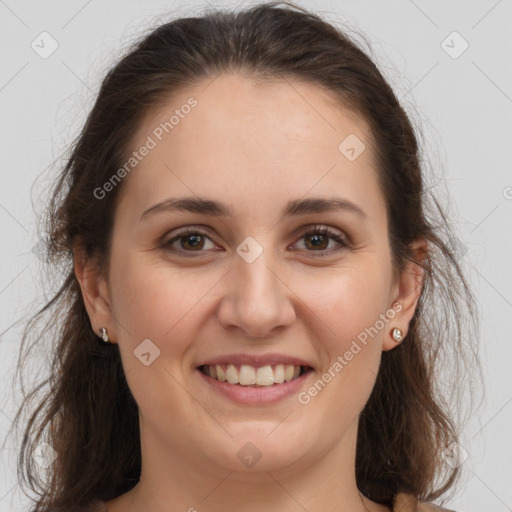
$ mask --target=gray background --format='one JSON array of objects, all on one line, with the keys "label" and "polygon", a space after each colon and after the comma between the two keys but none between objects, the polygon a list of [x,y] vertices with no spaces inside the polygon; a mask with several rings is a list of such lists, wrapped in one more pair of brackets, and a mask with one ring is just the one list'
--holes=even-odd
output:
[{"label": "gray background", "polygon": [[[512,74],[510,60],[512,45],[512,0],[453,1],[398,0],[394,1],[299,1],[334,23],[345,23],[364,33],[373,47],[373,56],[423,135],[423,149],[437,175],[431,185],[450,190],[450,217],[458,231],[458,244],[482,311],[481,357],[485,379],[485,403],[460,440],[469,457],[462,463],[465,479],[449,506],[459,511],[512,512],[512,488],[510,479],[512,408],[512,348],[509,319],[512,315],[512,274],[510,270],[512,214],[512,175],[511,170]],[[190,2],[187,6],[170,1],[30,1],[0,0],[0,39],[2,48],[0,82],[0,140],[2,152],[0,199],[1,251],[0,298],[0,383],[4,391],[0,404],[0,435],[3,442],[20,396],[11,394],[12,379],[24,320],[42,299],[37,214],[52,176],[47,170],[81,126],[97,92],[103,74],[129,43],[158,21],[159,15],[199,14],[205,2]],[[28,510],[28,502],[17,485],[14,468],[15,450],[11,443],[4,444],[0,461],[0,511]],[[56,51],[44,60],[30,45],[45,30],[59,43]],[[234,6],[250,2],[211,2],[211,6]],[[465,39],[469,46],[459,57]],[[45,49],[51,48],[46,38]]]}]

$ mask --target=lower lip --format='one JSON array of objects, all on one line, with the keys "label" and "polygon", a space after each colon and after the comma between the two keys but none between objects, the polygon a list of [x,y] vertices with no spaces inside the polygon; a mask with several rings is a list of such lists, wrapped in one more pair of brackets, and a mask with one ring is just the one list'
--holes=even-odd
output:
[{"label": "lower lip", "polygon": [[304,384],[305,380],[308,379],[313,372],[310,370],[291,381],[278,384],[274,384],[271,386],[244,386],[236,384],[231,384],[214,379],[197,369],[197,371],[204,380],[212,389],[237,403],[247,405],[261,405],[275,403],[297,393]]}]

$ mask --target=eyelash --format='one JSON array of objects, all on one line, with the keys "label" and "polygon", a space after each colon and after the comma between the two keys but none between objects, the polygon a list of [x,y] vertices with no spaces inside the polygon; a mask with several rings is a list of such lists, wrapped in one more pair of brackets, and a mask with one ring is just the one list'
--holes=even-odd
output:
[{"label": "eyelash", "polygon": [[[317,235],[327,236],[339,244],[341,246],[335,249],[316,251],[306,251],[314,254],[314,257],[326,257],[350,247],[349,242],[337,233],[332,231],[327,226],[323,226],[313,225],[304,228],[300,235],[299,240],[308,236]],[[186,257],[199,257],[188,254],[197,251],[187,251],[169,248],[175,242],[192,235],[198,235],[210,238],[208,234],[196,228],[184,228],[184,229],[173,237],[162,243],[160,247],[166,250],[187,255]]]}]

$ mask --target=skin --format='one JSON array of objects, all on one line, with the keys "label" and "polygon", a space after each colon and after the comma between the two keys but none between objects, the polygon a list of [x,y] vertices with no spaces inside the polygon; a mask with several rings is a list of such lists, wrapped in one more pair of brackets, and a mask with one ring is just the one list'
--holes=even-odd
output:
[{"label": "skin", "polygon": [[[385,511],[390,509],[360,496],[355,483],[355,449],[359,415],[372,392],[382,353],[397,346],[389,331],[396,326],[406,334],[421,291],[421,268],[409,264],[401,274],[394,271],[389,243],[385,199],[378,185],[371,140],[365,120],[335,105],[331,97],[317,85],[279,80],[261,84],[244,75],[225,73],[175,94],[163,108],[147,113],[132,148],[139,148],[154,129],[192,96],[199,104],[126,176],[115,216],[110,269],[104,277],[94,261],[75,257],[75,270],[94,332],[105,326],[113,343],[118,343],[128,384],[139,407],[142,457],[142,479],[131,491],[106,503],[109,512],[192,510],[215,512],[277,510],[284,511]],[[299,403],[296,394],[270,406],[238,405],[209,388],[195,367],[207,358],[232,353],[282,353],[306,359],[314,368],[302,390],[307,389],[347,350],[358,335],[398,302],[402,310],[306,405]],[[227,203],[235,211],[232,217],[219,218],[191,212],[162,212],[140,220],[143,211],[168,197],[199,196]],[[291,199],[335,196],[351,201],[364,210],[366,218],[341,210],[280,219],[281,208]],[[317,250],[309,237],[301,236],[300,227],[315,224],[326,226],[350,239],[350,247],[341,247],[331,237]],[[183,227],[200,225],[207,237],[197,252],[186,236],[172,245],[178,253],[159,246]],[[366,150],[352,162],[337,149],[342,139],[354,133],[365,143]],[[146,367],[133,353],[143,339],[149,339],[160,349],[160,356]],[[238,255],[236,248],[249,235],[261,245],[263,253],[250,264]],[[245,467],[236,455],[247,442],[254,444],[263,456],[252,468]],[[314,257],[323,248],[329,256]]]}]

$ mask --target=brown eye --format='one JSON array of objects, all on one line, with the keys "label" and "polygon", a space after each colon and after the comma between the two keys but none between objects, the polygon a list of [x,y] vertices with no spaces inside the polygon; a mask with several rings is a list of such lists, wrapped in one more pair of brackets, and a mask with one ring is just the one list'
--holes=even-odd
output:
[{"label": "brown eye", "polygon": [[324,234],[315,233],[313,234],[307,234],[304,238],[310,242],[310,244],[305,243],[307,248],[324,250],[328,248],[329,242],[329,237]]},{"label": "brown eye", "polygon": [[179,238],[181,241],[181,247],[185,249],[190,248],[194,250],[198,249],[202,249],[204,245],[204,237],[199,234],[192,234],[190,235],[186,235]]},{"label": "brown eye", "polygon": [[[305,247],[307,252],[318,253],[313,255],[315,257],[327,256],[349,247],[348,243],[340,233],[331,231],[327,226],[315,226],[314,227],[306,228],[300,238],[305,240]],[[339,246],[332,249],[328,249],[330,241],[332,240]]]},{"label": "brown eye", "polygon": [[[311,253],[315,257],[322,257],[331,255],[349,247],[349,244],[342,234],[334,231],[325,226],[312,226],[314,227],[305,228],[301,235],[301,240],[305,240],[305,248],[306,252]],[[179,253],[187,256],[191,253],[198,253],[198,255],[206,250],[215,248],[216,247],[207,234],[197,229],[187,228],[178,233],[174,236],[161,244],[161,247],[172,252]],[[334,242],[335,246],[329,249],[330,242]],[[211,243],[211,247],[206,247],[209,241]]]},{"label": "brown eye", "polygon": [[205,247],[209,239],[213,247],[214,245],[206,234],[196,229],[191,229],[189,228],[182,231],[173,237],[161,244],[161,247],[167,250],[184,253],[197,252],[201,252],[209,247]]}]

